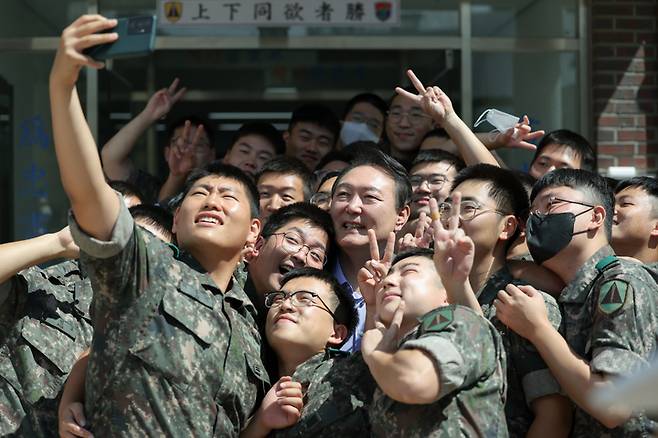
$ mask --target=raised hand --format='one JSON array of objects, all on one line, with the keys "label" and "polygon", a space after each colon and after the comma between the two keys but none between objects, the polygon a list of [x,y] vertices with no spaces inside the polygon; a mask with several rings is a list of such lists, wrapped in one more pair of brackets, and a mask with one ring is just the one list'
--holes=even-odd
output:
[{"label": "raised hand", "polygon": [[371,259],[359,270],[357,277],[360,292],[364,299],[367,305],[375,305],[375,295],[380,283],[387,274],[391,266],[394,254],[395,238],[395,233],[391,232],[388,237],[383,256],[380,257],[379,247],[374,229],[369,229],[368,233]]},{"label": "raised hand", "polygon": [[393,353],[397,351],[398,339],[401,324],[404,316],[405,304],[403,300],[400,300],[398,306],[388,327],[387,328],[378,315],[375,318],[375,328],[365,331],[361,341],[361,350],[364,360],[367,362],[371,354],[375,351],[382,351],[388,353]]},{"label": "raised hand", "polygon": [[186,120],[182,133],[174,142],[170,147],[172,147],[173,159],[168,161],[170,174],[176,176],[185,176],[196,167],[196,148],[199,143],[204,130],[203,125],[198,125],[195,130],[193,137],[190,139],[191,122]]},{"label": "raised hand", "polygon": [[528,141],[530,141],[543,137],[545,133],[543,130],[533,131],[527,115],[524,115],[522,122],[518,123],[515,127],[510,129],[504,133],[497,134],[494,144],[495,148],[499,148],[506,147],[523,149],[532,151],[536,150],[536,146]]},{"label": "raised hand", "polygon": [[299,420],[303,406],[303,398],[301,383],[292,381],[292,377],[284,376],[279,379],[266,394],[256,415],[257,420],[267,429],[282,429],[293,425]]},{"label": "raised hand", "polygon": [[83,15],[76,20],[63,31],[50,75],[51,83],[59,83],[72,87],[77,81],[81,68],[85,66],[98,69],[103,68],[105,63],[94,60],[82,52],[90,47],[115,41],[119,35],[114,32],[106,33],[102,32],[115,27],[117,23],[117,19],[108,19],[100,15]]},{"label": "raised hand", "polygon": [[418,103],[422,108],[425,113],[432,117],[438,124],[442,125],[447,118],[454,113],[453,105],[449,98],[440,88],[435,86],[426,88],[416,76],[411,69],[408,69],[407,75],[418,92],[417,96],[399,87],[394,90],[400,95],[408,98]]},{"label": "raised hand", "polygon": [[151,96],[143,112],[148,117],[150,122],[152,123],[166,116],[176,102],[181,99],[187,90],[185,87],[178,89],[179,83],[179,78],[175,78],[169,87],[159,90]]},{"label": "raised hand", "polygon": [[[437,270],[445,286],[450,283],[457,284],[467,282],[473,265],[474,257],[474,243],[459,226],[461,196],[460,192],[454,192],[451,198],[450,218],[440,218],[437,201],[430,198],[430,208],[432,220],[432,227],[434,242],[434,262]],[[446,228],[443,223],[442,219],[448,224]]]},{"label": "raised hand", "polygon": [[408,233],[398,240],[398,251],[401,252],[417,248],[429,248],[433,240],[433,234],[431,226],[431,219],[425,212],[421,212],[418,219],[416,221],[416,225],[414,234]]}]

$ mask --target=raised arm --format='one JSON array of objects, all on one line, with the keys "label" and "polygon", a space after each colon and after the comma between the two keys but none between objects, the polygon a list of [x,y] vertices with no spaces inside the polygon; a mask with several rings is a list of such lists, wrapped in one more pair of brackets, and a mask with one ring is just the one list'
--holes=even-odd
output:
[{"label": "raised arm", "polygon": [[472,165],[480,163],[485,163],[500,167],[498,162],[488,149],[454,111],[451,100],[439,87],[425,87],[412,71],[408,69],[407,74],[419,94],[415,95],[399,87],[395,88],[398,94],[416,101],[423,109],[429,115],[446,131],[458,149],[459,153],[467,165]]},{"label": "raised arm", "polygon": [[423,351],[416,349],[398,349],[398,339],[405,306],[404,301],[400,301],[399,305],[388,328],[379,319],[375,323],[375,328],[366,331],[362,339],[361,348],[363,358],[380,389],[392,399],[405,404],[428,404],[438,400],[440,393],[440,383],[436,368],[431,358]]},{"label": "raised arm", "polygon": [[178,89],[180,79],[176,78],[168,88],[163,88],[152,95],[144,109],[109,140],[103,147],[101,153],[104,171],[108,178],[114,180],[127,180],[134,168],[130,155],[138,139],[153,123],[167,115],[175,103],[182,97],[186,90],[185,88]]},{"label": "raised arm", "polygon": [[0,245],[0,277],[0,283],[3,283],[22,270],[48,261],[60,258],[74,258],[78,257],[79,249],[73,242],[69,229],[66,227],[56,233],[45,234],[34,238]]},{"label": "raised arm", "polygon": [[76,89],[76,84],[82,67],[102,68],[103,64],[92,59],[82,53],[85,48],[114,41],[119,36],[115,33],[96,33],[116,27],[116,20],[107,19],[99,15],[85,15],[79,18],[63,31],[50,75],[50,98],[55,148],[63,187],[69,199],[77,222],[84,231],[97,239],[108,240],[118,216],[121,201],[105,180],[98,151],[82,110]]}]

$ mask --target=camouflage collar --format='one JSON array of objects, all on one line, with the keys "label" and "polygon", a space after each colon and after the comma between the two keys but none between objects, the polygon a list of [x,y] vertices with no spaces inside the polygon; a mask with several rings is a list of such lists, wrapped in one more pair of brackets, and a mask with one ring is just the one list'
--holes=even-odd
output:
[{"label": "camouflage collar", "polygon": [[563,289],[558,298],[558,302],[563,303],[585,303],[592,284],[601,273],[596,267],[599,262],[610,255],[614,255],[614,252],[610,246],[606,245],[600,249],[588,260],[580,267],[572,281]]},{"label": "camouflage collar", "polygon": [[490,305],[496,297],[499,291],[505,288],[509,283],[513,282],[514,279],[509,270],[506,263],[502,268],[489,277],[481,289],[477,292],[476,296],[480,305]]},{"label": "camouflage collar", "polygon": [[245,311],[251,314],[255,321],[258,313],[254,305],[249,297],[245,292],[239,281],[232,275],[228,290],[224,294],[225,299],[230,302],[234,302],[239,306],[232,306],[239,310],[243,307]]},{"label": "camouflage collar", "polygon": [[189,267],[194,270],[202,274],[206,274],[207,272],[195,258],[191,254],[184,250],[179,249],[178,252],[174,252],[174,258],[184,263]]}]

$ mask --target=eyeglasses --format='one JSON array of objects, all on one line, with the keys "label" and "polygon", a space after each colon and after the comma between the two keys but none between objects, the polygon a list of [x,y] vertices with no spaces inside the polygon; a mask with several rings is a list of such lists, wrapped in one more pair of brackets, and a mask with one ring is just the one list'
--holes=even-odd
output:
[{"label": "eyeglasses", "polygon": [[283,236],[281,247],[287,252],[291,254],[299,253],[305,246],[307,250],[305,262],[308,263],[308,256],[315,264],[324,266],[326,262],[326,252],[319,248],[313,248],[303,243],[302,238],[297,233],[291,232],[283,232],[281,233],[273,233],[272,236]]},{"label": "eyeglasses", "polygon": [[540,211],[540,209],[531,210],[531,214],[540,217],[550,214],[551,209],[560,203],[568,203],[580,205],[585,206],[590,208],[580,213],[581,214],[595,207],[595,205],[590,204],[578,201],[569,200],[553,196],[548,199],[546,206],[545,212]]},{"label": "eyeglasses", "polygon": [[409,180],[412,186],[416,187],[421,186],[423,182],[427,182],[430,187],[442,187],[446,183],[448,179],[445,175],[439,174],[423,175],[417,174],[415,175],[410,175]]},{"label": "eyeglasses", "polygon": [[394,109],[387,112],[389,119],[394,122],[397,123],[402,120],[402,117],[406,115],[410,123],[415,125],[420,124],[431,118],[421,110],[403,111],[399,109]]},{"label": "eyeglasses", "polygon": [[381,129],[382,125],[380,121],[376,119],[367,117],[366,115],[360,112],[353,112],[349,114],[352,121],[359,123],[364,123],[370,128],[374,131],[377,131]]},{"label": "eyeglasses", "polygon": [[318,206],[322,205],[327,204],[331,201],[331,195],[330,193],[322,192],[317,192],[311,197],[310,202],[312,204]]},{"label": "eyeglasses", "polygon": [[[496,209],[487,208],[473,201],[463,201],[460,205],[460,213],[459,218],[463,221],[469,221],[482,214],[490,211],[502,215],[508,215],[509,213]],[[452,206],[449,202],[444,202],[439,205],[440,220],[444,224],[446,224],[451,216]]]},{"label": "eyeglasses", "polygon": [[[316,292],[301,290],[291,293],[283,291],[270,292],[265,297],[265,306],[268,308],[277,307],[281,306],[286,299],[290,298],[291,305],[295,307],[317,307],[326,311],[331,315],[333,319],[337,319],[334,313]],[[316,299],[319,300],[322,306],[317,305]]]}]

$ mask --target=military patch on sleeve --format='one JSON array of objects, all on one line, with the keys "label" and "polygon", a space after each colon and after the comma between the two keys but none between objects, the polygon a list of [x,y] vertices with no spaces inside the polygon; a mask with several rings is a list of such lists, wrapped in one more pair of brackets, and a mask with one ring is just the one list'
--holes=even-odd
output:
[{"label": "military patch on sleeve", "polygon": [[609,315],[622,308],[624,304],[629,291],[630,286],[626,281],[618,280],[609,280],[602,284],[600,291],[598,302],[598,308],[603,313]]},{"label": "military patch on sleeve", "polygon": [[422,333],[435,332],[441,332],[452,323],[454,317],[453,308],[452,306],[446,306],[435,311],[426,316],[422,321]]}]

